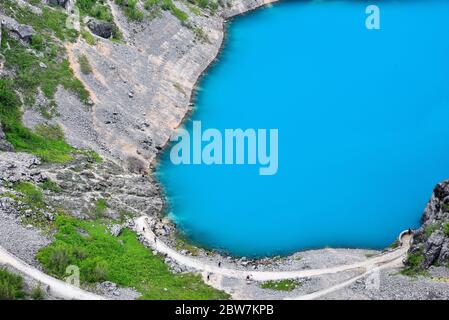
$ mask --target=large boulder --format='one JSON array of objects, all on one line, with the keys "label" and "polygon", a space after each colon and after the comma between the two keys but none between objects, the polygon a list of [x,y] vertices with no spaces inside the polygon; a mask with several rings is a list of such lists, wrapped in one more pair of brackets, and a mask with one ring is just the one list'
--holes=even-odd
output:
[{"label": "large boulder", "polygon": [[48,0],[48,4],[56,6],[60,6],[66,8],[66,6],[69,1],[70,0]]},{"label": "large boulder", "polygon": [[432,195],[424,211],[422,218],[422,226],[414,232],[413,242],[409,253],[418,254],[423,256],[421,267],[427,268],[435,264],[445,265],[449,263],[449,235],[447,232],[447,227],[449,223],[449,179],[436,185]]},{"label": "large boulder", "polygon": [[94,19],[90,19],[87,24],[88,27],[91,31],[93,33],[96,35],[107,39],[112,37],[113,33],[114,26],[113,24],[109,22],[101,21]]},{"label": "large boulder", "polygon": [[34,34],[34,30],[32,26],[21,24],[19,23],[14,19],[10,17],[6,16],[0,14],[0,17],[1,27],[8,31],[10,34],[19,40],[21,40],[25,42],[30,43],[33,35]]},{"label": "large boulder", "polygon": [[7,141],[4,133],[0,124],[0,151],[5,151],[9,152],[13,151],[13,146]]},{"label": "large boulder", "polygon": [[432,233],[427,240],[424,245],[424,249],[423,253],[424,257],[423,265],[424,269],[429,267],[437,261],[441,252],[442,246],[444,242],[445,238],[445,237],[444,233],[440,231],[435,231],[437,232]]}]

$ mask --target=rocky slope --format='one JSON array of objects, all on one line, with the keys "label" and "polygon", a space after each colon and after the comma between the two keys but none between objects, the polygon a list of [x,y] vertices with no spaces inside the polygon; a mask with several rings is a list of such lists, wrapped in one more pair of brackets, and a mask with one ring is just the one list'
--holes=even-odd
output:
[{"label": "rocky slope", "polygon": [[422,226],[414,232],[414,239],[413,244],[410,250],[411,256],[408,260],[408,264],[414,267],[419,266],[426,269],[433,265],[449,266],[449,179],[438,184],[434,189],[432,196],[425,209],[422,219]]}]

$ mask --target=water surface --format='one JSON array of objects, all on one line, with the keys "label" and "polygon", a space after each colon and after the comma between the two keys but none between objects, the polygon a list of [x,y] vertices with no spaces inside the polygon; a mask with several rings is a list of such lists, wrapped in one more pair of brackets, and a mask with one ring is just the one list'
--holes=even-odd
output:
[{"label": "water surface", "polygon": [[[190,120],[201,120],[204,128],[279,128],[279,170],[276,176],[259,176],[256,166],[173,166],[165,154],[158,172],[170,201],[170,215],[193,241],[205,246],[221,249],[237,255],[272,255],[310,248],[335,247],[383,248],[393,242],[401,230],[419,225],[419,219],[435,184],[449,176],[449,1],[387,1],[377,2],[381,10],[381,31],[365,29],[365,8],[369,3],[363,1],[285,2],[237,18],[230,23],[228,37],[219,60],[201,81],[196,103],[197,109]],[[191,130],[191,121],[185,126]]]}]

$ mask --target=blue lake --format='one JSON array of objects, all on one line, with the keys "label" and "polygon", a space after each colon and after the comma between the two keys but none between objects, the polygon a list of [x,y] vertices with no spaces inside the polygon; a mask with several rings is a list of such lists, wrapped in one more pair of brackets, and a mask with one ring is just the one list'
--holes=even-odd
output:
[{"label": "blue lake", "polygon": [[[384,248],[393,242],[403,229],[419,226],[419,219],[436,183],[449,177],[449,1],[417,1],[327,1],[317,2],[287,1],[236,18],[229,25],[228,36],[219,59],[200,82],[195,111],[185,128],[191,130],[193,120],[201,120],[203,129],[266,128],[279,129],[279,172],[273,176],[259,176],[257,166],[172,165],[166,151],[157,172],[169,199],[169,215],[193,242],[237,255],[254,256],[282,254],[310,248],[343,247]],[[381,15],[381,30],[368,30],[365,26],[365,8],[370,4],[378,4]]]}]

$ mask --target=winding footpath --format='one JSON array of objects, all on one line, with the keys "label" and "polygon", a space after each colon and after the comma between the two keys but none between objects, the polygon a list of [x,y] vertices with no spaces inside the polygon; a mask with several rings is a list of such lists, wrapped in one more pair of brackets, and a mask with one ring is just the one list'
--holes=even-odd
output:
[{"label": "winding footpath", "polygon": [[[226,268],[199,260],[194,257],[183,255],[173,249],[156,237],[151,229],[149,217],[143,216],[135,220],[137,232],[143,236],[153,249],[165,255],[175,261],[179,264],[196,270],[205,274],[216,275],[245,280],[249,277],[253,280],[258,281],[293,279],[331,274],[362,268],[366,271],[365,272],[344,282],[314,293],[297,297],[292,299],[316,299],[343,288],[348,285],[378,270],[391,267],[400,266],[410,246],[412,238],[407,232],[403,232],[399,237],[400,246],[396,249],[380,254],[378,256],[359,262],[327,268],[291,271],[250,271]],[[48,293],[55,298],[73,300],[104,300],[105,297],[89,292],[48,275],[28,264],[0,247],[0,264],[9,265],[20,272],[32,278],[48,288]]]},{"label": "winding footpath", "polygon": [[175,261],[179,264],[196,270],[202,272],[224,276],[239,279],[245,279],[249,276],[252,280],[259,281],[294,279],[308,277],[313,277],[328,274],[332,274],[355,269],[363,268],[367,271],[400,261],[404,258],[410,246],[411,236],[406,232],[402,232],[399,238],[400,246],[396,249],[387,252],[361,262],[320,269],[315,269],[291,271],[249,271],[225,268],[198,260],[193,257],[183,255],[173,249],[157,238],[151,229],[151,223],[150,218],[143,216],[135,220],[137,230],[139,234],[143,235],[152,248]]},{"label": "winding footpath", "polygon": [[0,264],[9,265],[15,269],[39,282],[43,287],[47,287],[48,289],[47,293],[56,298],[70,300],[103,300],[106,298],[84,290],[48,275],[33,267],[0,247]]}]

